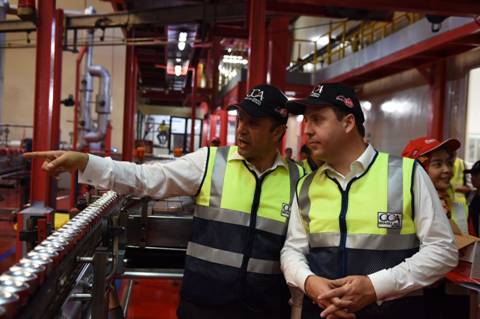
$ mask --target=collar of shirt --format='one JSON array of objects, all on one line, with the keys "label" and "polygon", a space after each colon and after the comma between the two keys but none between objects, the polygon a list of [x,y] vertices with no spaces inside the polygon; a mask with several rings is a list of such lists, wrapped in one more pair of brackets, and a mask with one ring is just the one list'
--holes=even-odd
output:
[{"label": "collar of shirt", "polygon": [[268,169],[263,172],[259,172],[255,167],[254,165],[249,162],[235,150],[235,151],[231,153],[228,159],[228,161],[235,160],[245,161],[245,162],[250,169],[254,171],[257,176],[260,177],[266,173],[270,171],[274,170],[278,167],[283,167],[287,169],[288,169],[287,163],[285,161],[278,152],[275,160],[272,166]]},{"label": "collar of shirt", "polygon": [[350,168],[350,172],[345,176],[331,167],[331,166],[326,163],[319,168],[320,172],[327,172],[330,176],[335,178],[339,181],[347,183],[353,178],[358,176],[362,174],[368,167],[371,163],[375,156],[376,152],[372,145],[368,144],[367,148],[365,150],[355,161],[351,163]]}]

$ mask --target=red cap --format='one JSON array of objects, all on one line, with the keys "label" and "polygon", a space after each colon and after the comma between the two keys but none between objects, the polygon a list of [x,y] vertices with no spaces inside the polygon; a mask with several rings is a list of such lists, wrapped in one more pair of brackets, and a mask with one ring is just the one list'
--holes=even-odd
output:
[{"label": "red cap", "polygon": [[451,138],[441,142],[436,139],[427,137],[421,137],[410,141],[402,152],[402,156],[411,158],[416,159],[421,156],[441,148],[446,148],[449,152],[453,152],[457,150],[462,144],[456,139]]}]

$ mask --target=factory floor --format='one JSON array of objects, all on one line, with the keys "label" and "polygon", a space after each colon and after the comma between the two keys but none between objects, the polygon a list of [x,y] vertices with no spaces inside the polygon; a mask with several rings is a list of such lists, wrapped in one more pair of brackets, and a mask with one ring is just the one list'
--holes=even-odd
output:
[{"label": "factory floor", "polygon": [[[179,302],[179,296],[181,281],[179,280],[161,279],[134,279],[132,289],[129,305],[128,303],[127,319],[150,319],[159,318],[160,313],[162,319],[177,319],[176,312]],[[120,300],[124,300],[125,289],[127,285],[127,281],[124,279],[120,293]]]}]

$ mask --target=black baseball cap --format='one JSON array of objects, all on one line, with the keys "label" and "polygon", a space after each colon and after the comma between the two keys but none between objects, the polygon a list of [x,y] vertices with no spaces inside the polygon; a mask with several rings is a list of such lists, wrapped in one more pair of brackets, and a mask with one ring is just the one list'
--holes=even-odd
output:
[{"label": "black baseball cap", "polygon": [[355,93],[353,88],[342,83],[324,83],[316,86],[307,98],[296,100],[287,101],[287,108],[290,113],[295,114],[304,114],[306,106],[316,106],[320,107],[325,106],[330,106],[337,107],[354,115],[357,120],[362,124],[365,120],[364,115],[360,105],[360,103]]},{"label": "black baseball cap", "polygon": [[286,103],[288,99],[284,93],[273,85],[262,84],[251,89],[243,100],[239,103],[231,105],[227,108],[240,108],[252,117],[272,117],[284,124],[288,121],[288,111],[286,107]]},{"label": "black baseball cap", "polygon": [[472,167],[471,169],[465,170],[464,171],[465,174],[475,174],[480,173],[480,161],[477,161]]}]

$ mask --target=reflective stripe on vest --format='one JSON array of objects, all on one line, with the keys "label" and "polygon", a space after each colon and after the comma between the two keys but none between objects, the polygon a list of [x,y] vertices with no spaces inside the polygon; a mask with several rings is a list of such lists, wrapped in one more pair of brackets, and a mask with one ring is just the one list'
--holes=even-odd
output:
[{"label": "reflective stripe on vest", "polygon": [[[329,177],[327,172],[319,172],[309,175],[300,181],[298,187],[299,194],[298,201],[301,214],[308,231],[312,257],[309,262],[315,262],[315,254],[327,249],[329,254],[338,252],[346,268],[345,255],[349,249],[355,250],[355,254],[361,254],[362,250],[369,251],[369,257],[376,251],[391,251],[396,261],[405,251],[405,257],[411,255],[413,250],[418,249],[419,244],[413,220],[411,187],[414,168],[414,160],[404,159],[384,153],[378,153],[366,171],[359,177],[352,179],[345,189],[341,189],[337,181]],[[366,266],[371,260],[356,261]],[[379,264],[376,259],[375,268]],[[345,270],[349,274],[349,269]]]},{"label": "reflective stripe on vest", "polygon": [[[241,267],[243,260],[243,254],[222,250],[191,242],[188,246],[187,251],[187,255],[201,259],[210,262],[232,267],[237,268]],[[279,261],[261,260],[263,259],[250,258],[248,262],[247,271],[256,273],[269,274],[280,274],[280,266]]]},{"label": "reflective stripe on vest", "polygon": [[[245,162],[237,160],[228,161],[229,156],[238,148],[235,147],[227,147],[223,148],[210,148],[209,162],[204,182],[200,192],[197,197],[194,218],[209,223],[213,227],[225,227],[217,224],[241,226],[249,232],[253,229],[252,214],[254,195],[257,190],[256,180],[254,176],[248,169]],[[299,177],[300,169],[296,164],[288,162],[288,171],[283,167],[278,167],[273,171],[265,173],[262,186],[259,190],[259,202],[254,221],[255,230],[262,231],[277,238],[275,244],[271,244],[263,238],[256,243],[253,239],[254,245],[263,245],[263,251],[271,249],[268,245],[276,245],[285,237],[289,211],[295,192],[296,183]],[[187,255],[206,261],[231,267],[238,268],[246,267],[247,272],[266,274],[280,274],[279,260],[260,259],[242,254],[243,250],[235,251],[219,249],[226,242],[233,240],[242,240],[241,237],[233,235],[228,238],[217,238],[221,236],[210,236],[216,238],[198,242],[194,240],[202,238],[202,234],[197,234],[194,229],[194,235],[192,241],[188,243]],[[271,246],[276,248],[274,254],[278,254],[281,247]],[[241,243],[234,247],[245,246],[247,243]]]}]

